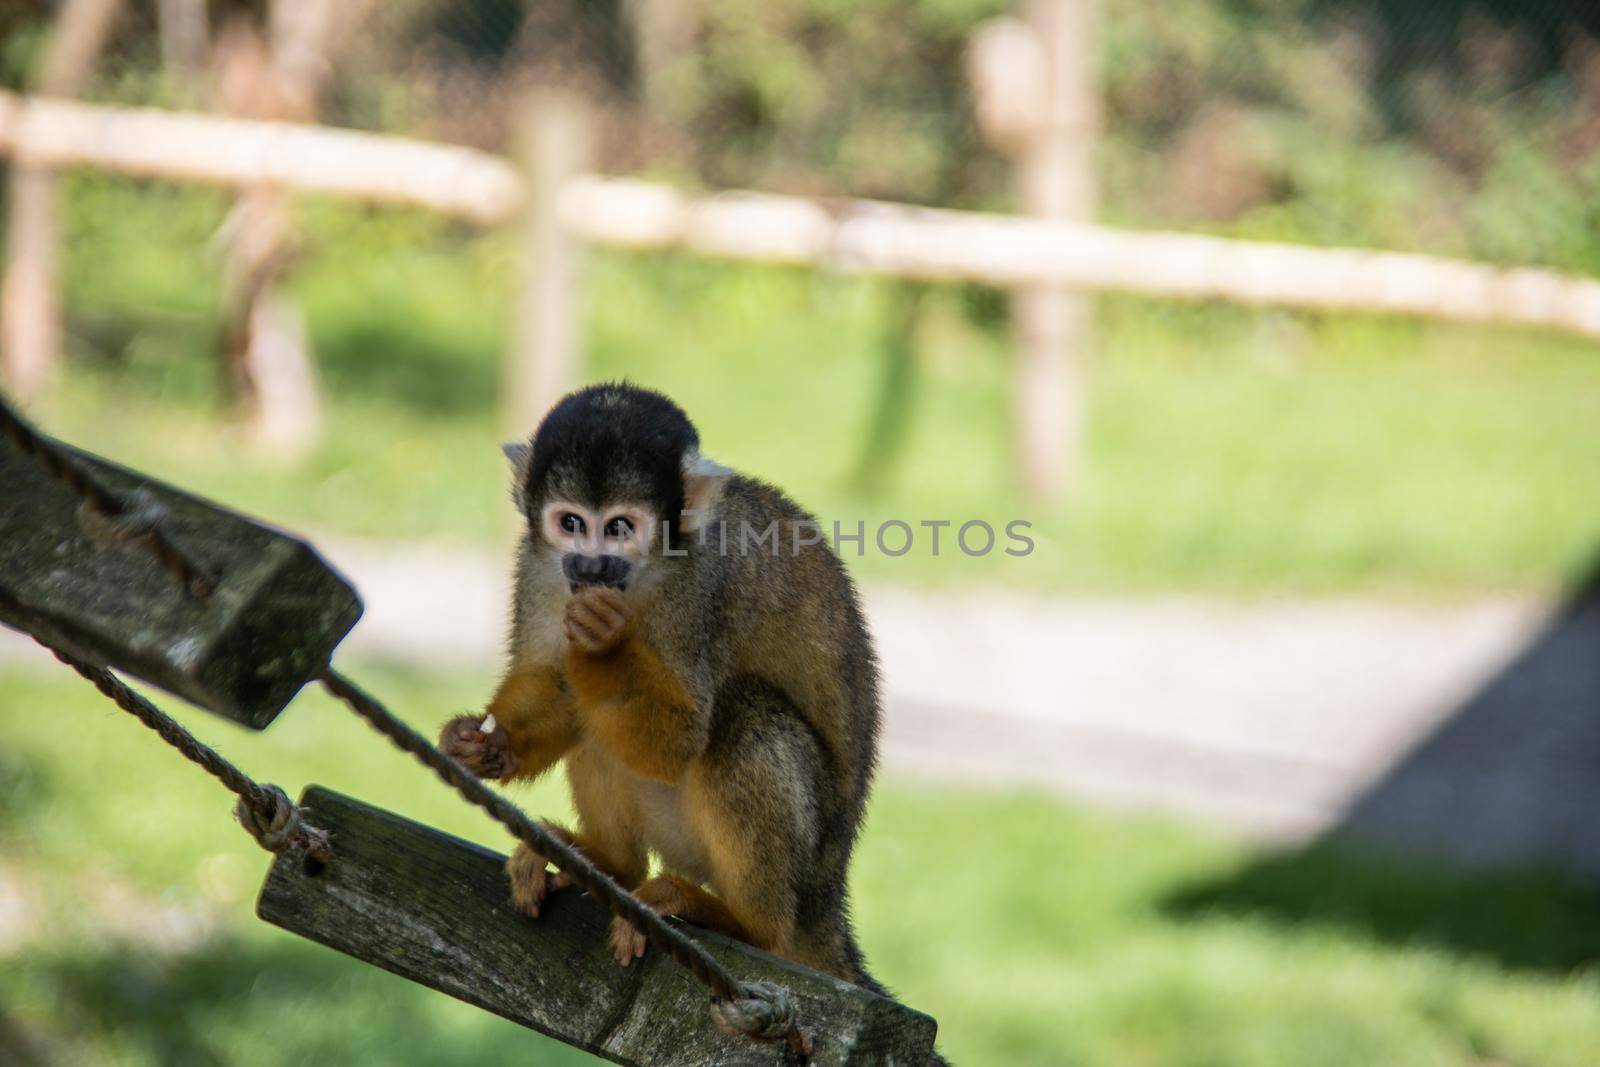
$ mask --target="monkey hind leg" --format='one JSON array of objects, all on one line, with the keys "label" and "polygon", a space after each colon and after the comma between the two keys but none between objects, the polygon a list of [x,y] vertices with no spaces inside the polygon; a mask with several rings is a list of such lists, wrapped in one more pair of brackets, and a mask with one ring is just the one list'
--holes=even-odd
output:
[{"label": "monkey hind leg", "polygon": [[[748,942],[751,936],[723,901],[699,885],[677,875],[664,874],[649,879],[634,889],[634,895],[661,916],[681,918],[696,925]],[[643,955],[646,947],[646,936],[632,922],[617,915],[612,921],[609,944],[613,955],[623,967]]]},{"label": "monkey hind leg", "polygon": [[[700,841],[707,843],[715,897],[693,886],[702,897],[723,908],[744,928],[743,940],[890,998],[892,994],[868,973],[849,920],[845,878],[855,837],[857,808],[835,762],[784,692],[758,679],[739,676],[715,695],[713,737],[706,753],[690,769],[684,794]],[[936,1053],[928,1067],[948,1067]]]},{"label": "monkey hind leg", "polygon": [[[826,911],[841,896],[850,827],[842,849],[828,847],[826,836],[839,830],[828,817],[828,796],[833,795],[834,764],[798,710],[780,689],[746,675],[728,681],[714,697],[711,742],[684,778],[683,801],[696,838],[704,847],[716,896],[743,928],[745,939],[756,946],[813,966],[796,937],[820,905]],[[814,887],[826,882],[835,885],[820,898]],[[825,858],[833,858],[833,871],[818,870]]]}]

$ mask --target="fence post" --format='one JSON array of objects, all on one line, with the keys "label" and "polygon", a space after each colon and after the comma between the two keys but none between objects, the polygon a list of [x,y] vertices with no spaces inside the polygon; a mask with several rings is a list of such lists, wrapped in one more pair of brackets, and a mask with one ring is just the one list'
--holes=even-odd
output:
[{"label": "fence post", "polygon": [[163,67],[170,77],[190,83],[196,82],[203,76],[210,36],[206,0],[158,0],[156,4],[159,36]]},{"label": "fence post", "polygon": [[[1098,81],[1096,74],[1096,0],[1031,0],[1026,13],[1042,48],[1043,107],[1021,148],[1018,173],[1020,199],[1025,213],[1050,220],[1092,221],[1096,202],[1095,161],[1099,122]],[[1085,364],[1093,302],[1080,293],[1057,286],[1033,285],[1017,290],[1013,306],[1017,356],[1014,403],[1018,450],[1024,486],[1031,495],[1043,500],[1058,500],[1074,489],[1080,476],[1086,424]]]},{"label": "fence post", "polygon": [[[6,269],[0,289],[0,371],[13,395],[23,400],[39,394],[52,378],[61,347],[61,314],[57,285],[57,229],[58,201],[55,176],[49,169],[23,165],[12,168],[8,209]],[[74,96],[82,89],[122,4],[119,0],[70,0],[62,8],[45,49],[34,85],[38,93],[54,96]]]},{"label": "fence post", "polygon": [[529,97],[521,117],[517,150],[526,178],[524,213],[519,235],[521,263],[519,280],[514,296],[512,335],[504,382],[503,416],[509,435],[525,437],[553,403],[575,383],[578,374],[580,333],[578,283],[580,251],[577,239],[561,227],[557,201],[563,187],[587,168],[592,144],[591,116],[583,97],[569,91],[541,89]]},{"label": "fence post", "polygon": [[[320,439],[324,424],[321,393],[303,313],[281,284],[298,251],[293,205],[287,190],[270,184],[243,188],[223,229],[227,242],[221,308],[221,349],[233,400],[244,417],[252,444],[261,453],[282,462],[304,456]],[[252,118],[305,123],[315,122],[318,98],[332,75],[332,59],[371,7],[371,0],[271,0],[266,39],[244,18],[236,18],[224,31],[216,47],[219,104],[228,114]]]}]

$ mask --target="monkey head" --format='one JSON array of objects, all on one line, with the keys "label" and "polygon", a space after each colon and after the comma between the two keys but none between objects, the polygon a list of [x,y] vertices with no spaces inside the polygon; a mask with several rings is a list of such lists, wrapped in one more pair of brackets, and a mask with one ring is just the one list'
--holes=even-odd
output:
[{"label": "monkey head", "polygon": [[534,555],[556,569],[571,591],[587,585],[607,585],[626,591],[640,587],[659,564],[683,548],[682,536],[700,528],[729,471],[700,455],[698,433],[684,412],[664,395],[624,383],[590,386],[564,397],[547,414],[529,442],[502,446],[513,467],[513,498],[528,524],[528,543]]}]

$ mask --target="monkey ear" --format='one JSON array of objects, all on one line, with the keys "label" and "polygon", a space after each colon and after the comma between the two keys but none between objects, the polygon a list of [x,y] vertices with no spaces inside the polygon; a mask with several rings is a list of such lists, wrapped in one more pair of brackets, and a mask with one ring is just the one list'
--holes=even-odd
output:
[{"label": "monkey ear", "polygon": [[710,521],[711,513],[726,481],[733,473],[730,469],[694,451],[686,454],[683,461],[684,495],[685,504],[680,529],[691,533],[701,529]]},{"label": "monkey ear", "polygon": [[520,477],[526,475],[531,457],[531,446],[528,442],[512,441],[502,443],[501,450],[511,464],[515,476]]},{"label": "monkey ear", "polygon": [[530,466],[532,449],[528,442],[503,442],[500,448],[512,466],[512,482],[511,491],[513,500],[519,510],[525,510],[526,505],[525,498],[527,474]]}]

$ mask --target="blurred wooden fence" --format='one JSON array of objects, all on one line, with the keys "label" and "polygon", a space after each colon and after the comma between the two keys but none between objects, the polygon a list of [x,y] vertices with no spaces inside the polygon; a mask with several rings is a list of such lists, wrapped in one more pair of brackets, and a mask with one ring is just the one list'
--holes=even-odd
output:
[{"label": "blurred wooden fence", "polygon": [[582,114],[570,97],[543,97],[530,108],[525,158],[518,164],[472,149],[331,128],[145,109],[127,109],[0,93],[0,152],[24,168],[96,167],[127,175],[239,187],[266,186],[422,207],[492,226],[526,218],[526,272],[519,303],[536,307],[539,322],[519,331],[511,376],[524,416],[538,414],[571,379],[576,332],[572,327],[575,245],[588,242],[746,261],[795,264],[841,271],[1014,287],[1036,285],[1319,310],[1398,314],[1461,322],[1547,328],[1600,339],[1600,281],[1541,269],[1500,267],[1433,256],[1245,241],[1190,234],[1116,229],[1079,221],[954,211],[861,200],[818,200],[745,192],[690,195],[659,184],[583,173]]}]

